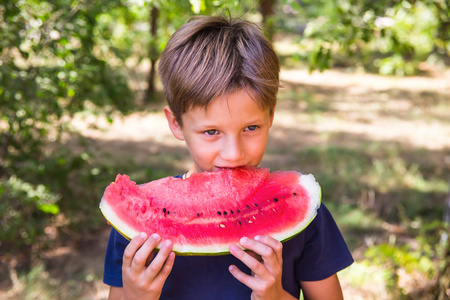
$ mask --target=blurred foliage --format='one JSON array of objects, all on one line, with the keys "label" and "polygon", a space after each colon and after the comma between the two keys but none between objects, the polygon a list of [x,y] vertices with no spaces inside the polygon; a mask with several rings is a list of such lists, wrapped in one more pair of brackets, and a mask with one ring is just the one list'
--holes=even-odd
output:
[{"label": "blurred foliage", "polygon": [[58,156],[45,146],[50,142],[59,142],[62,134],[69,129],[66,120],[78,111],[91,107],[99,107],[104,114],[108,114],[115,109],[125,111],[131,107],[133,102],[133,95],[121,70],[110,63],[111,53],[121,53],[120,49],[108,40],[114,28],[104,28],[101,17],[124,7],[120,1],[97,1],[95,6],[84,1],[60,1],[3,1],[0,5],[0,104],[1,108],[0,131],[0,184],[2,191],[0,198],[1,207],[0,216],[2,227],[2,246],[6,244],[10,246],[33,243],[37,235],[42,234],[48,219],[46,215],[54,215],[59,213],[59,203],[61,190],[67,188],[68,174],[78,167],[83,161],[76,157],[72,158],[66,155]]},{"label": "blurred foliage", "polygon": [[[0,181],[0,198],[1,224],[2,230],[0,234],[0,241],[7,243],[12,247],[19,246],[24,243],[27,244],[32,244],[35,240],[37,236],[43,233],[44,222],[46,213],[55,215],[59,213],[59,207],[56,203],[60,198],[60,196],[49,191],[48,187],[42,184],[34,185],[24,182],[13,175],[8,181]],[[31,223],[30,220],[36,220]]]},{"label": "blurred foliage", "polygon": [[318,69],[323,70],[336,66],[347,66],[358,67],[388,75],[414,75],[424,68],[423,62],[433,65],[441,63],[447,63],[450,55],[450,9],[448,1],[442,0],[393,0],[373,1],[339,0],[302,1],[284,0],[280,10],[285,13],[280,15],[279,24],[280,32],[292,32],[303,50],[299,53],[295,53],[299,59],[306,59],[311,70]]},{"label": "blurred foliage", "polygon": [[[445,234],[448,229],[443,223],[436,220],[424,226],[416,239],[417,244],[405,244],[401,243],[397,244],[395,235],[391,235],[389,239],[390,243],[381,243],[373,246],[368,249],[365,254],[365,261],[369,263],[383,266],[388,272],[385,274],[386,286],[393,296],[397,298],[405,298],[408,294],[401,285],[400,281],[401,274],[408,274],[412,277],[418,278],[423,282],[429,281],[439,277],[438,273],[441,277],[447,268],[448,260],[447,253],[449,246],[448,240],[438,239]],[[445,290],[445,286],[440,287]],[[439,281],[436,285],[439,286]]]}]

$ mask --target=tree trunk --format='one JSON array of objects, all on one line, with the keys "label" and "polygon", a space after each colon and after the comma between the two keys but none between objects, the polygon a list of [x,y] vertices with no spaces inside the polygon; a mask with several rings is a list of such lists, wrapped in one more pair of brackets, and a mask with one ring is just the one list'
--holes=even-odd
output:
[{"label": "tree trunk", "polygon": [[147,81],[148,84],[144,99],[146,103],[149,103],[153,94],[155,90],[156,68],[156,62],[158,58],[158,52],[156,44],[157,32],[157,21],[159,13],[158,8],[153,5],[150,12],[150,29],[151,41],[149,47],[149,58],[151,64]]},{"label": "tree trunk", "polygon": [[274,8],[275,0],[260,0],[259,5],[260,3],[260,13],[262,14],[265,33],[267,38],[271,41],[274,33],[274,20],[273,22]]},{"label": "tree trunk", "polygon": [[441,56],[446,64],[450,63],[450,60],[448,54],[447,46],[450,29],[450,19],[448,13],[448,5],[444,5],[444,2],[440,3],[439,1],[432,1],[437,11],[439,17],[438,18],[439,26],[437,30],[436,38],[440,40],[442,43],[439,47],[435,42],[434,48],[432,52],[437,53]]}]

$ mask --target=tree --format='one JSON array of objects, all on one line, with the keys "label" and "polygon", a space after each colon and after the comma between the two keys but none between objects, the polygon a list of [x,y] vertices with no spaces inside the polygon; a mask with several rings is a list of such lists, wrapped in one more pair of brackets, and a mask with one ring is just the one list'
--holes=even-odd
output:
[{"label": "tree", "polygon": [[159,56],[158,49],[157,51],[157,46],[154,41],[156,40],[157,36],[157,25],[158,21],[159,9],[153,4],[150,10],[150,30],[151,42],[149,46],[149,58],[151,63],[150,65],[150,69],[147,84],[148,82],[148,86],[145,98],[147,102],[155,91],[156,69],[156,62]]},{"label": "tree", "polygon": [[275,0],[260,0],[259,3],[259,9],[261,13],[262,17],[262,22],[264,25],[265,30],[268,40],[272,40],[274,33],[275,28],[273,27],[275,26],[274,22],[275,4]]},{"label": "tree", "polygon": [[290,0],[283,0],[282,7],[291,7],[289,17],[283,14],[283,19],[278,19],[279,25],[287,25],[287,18],[295,25],[304,24],[304,29],[301,34],[299,43],[304,50],[303,56],[307,58],[311,70],[317,69],[322,70],[330,68],[334,65],[358,66],[372,71],[376,71],[382,74],[409,75],[417,74],[423,62],[430,62],[444,60],[450,56],[450,40],[449,13],[450,9],[446,1],[438,0],[417,1],[413,0],[393,1],[395,0],[369,1],[343,0],[339,1],[326,0],[316,1],[307,0],[300,3]]},{"label": "tree", "polygon": [[[36,0],[18,1],[7,0],[0,4],[0,201],[1,243],[10,245],[31,244],[42,231],[47,221],[47,215],[59,213],[58,201],[62,198],[58,191],[67,186],[69,172],[80,164],[80,157],[69,158],[66,154],[58,157],[55,153],[46,151],[49,142],[58,141],[69,128],[64,120],[79,111],[89,107],[96,108],[107,114],[116,108],[124,112],[130,107],[132,95],[124,75],[117,69],[111,66],[107,60],[112,56],[120,58],[120,50],[111,43],[112,30],[105,21],[110,13],[125,8],[120,0],[103,0],[90,4],[86,1],[40,1]],[[49,174],[59,172],[56,177],[49,178]]]}]

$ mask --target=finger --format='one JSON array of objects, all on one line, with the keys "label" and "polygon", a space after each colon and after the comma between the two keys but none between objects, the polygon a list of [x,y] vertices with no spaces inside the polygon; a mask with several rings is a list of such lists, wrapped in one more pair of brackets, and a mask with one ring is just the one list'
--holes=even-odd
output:
[{"label": "finger", "polygon": [[163,289],[162,288],[174,265],[175,258],[175,254],[174,252],[170,252],[162,267],[160,272],[158,274],[154,280],[154,284],[156,284],[159,288]]},{"label": "finger", "polygon": [[134,237],[125,249],[123,257],[123,267],[130,267],[132,263],[134,257],[139,248],[141,247],[146,240],[148,236],[144,233],[140,233]]},{"label": "finger", "polygon": [[[273,273],[279,272],[281,267],[282,261],[282,244],[276,240],[267,236],[256,236],[255,238],[256,240],[245,238],[247,237],[241,238],[240,243],[243,247],[253,251],[257,254],[261,256],[264,264],[264,268],[258,268],[261,270],[269,269]],[[256,276],[262,276],[267,273],[258,273],[257,270],[254,270]]]},{"label": "finger", "polygon": [[254,239],[254,240],[264,244],[268,246],[273,250],[276,255],[278,262],[281,263],[282,261],[282,256],[283,244],[279,241],[269,236],[263,235],[259,236],[255,236]]},{"label": "finger", "polygon": [[263,243],[257,240],[250,239],[246,237],[242,237],[239,242],[242,247],[246,248],[254,252],[262,257],[264,261],[269,258],[273,257],[276,258],[276,255],[274,251],[270,246]]},{"label": "finger", "polygon": [[158,244],[160,240],[160,236],[157,234],[152,234],[137,251],[135,254],[131,264],[131,268],[134,270],[142,270],[146,265],[148,257],[150,256],[152,252]]},{"label": "finger", "polygon": [[267,275],[268,271],[260,261],[244,251],[239,246],[235,245],[231,245],[229,249],[231,254],[244,263],[256,276],[260,277],[264,277]]},{"label": "finger", "polygon": [[258,283],[258,279],[243,272],[237,267],[235,265],[231,265],[230,267],[229,265],[229,272],[239,281],[253,290],[255,289]]},{"label": "finger", "polygon": [[[246,253],[257,260],[261,263],[263,262],[263,260],[261,256],[250,250],[247,250]],[[253,276],[256,274],[252,271],[251,274]]]},{"label": "finger", "polygon": [[170,256],[173,245],[173,244],[170,240],[166,240],[162,244],[161,248],[158,253],[148,267],[146,271],[147,275],[151,278],[156,278],[157,275],[162,272],[164,266],[169,256]]}]

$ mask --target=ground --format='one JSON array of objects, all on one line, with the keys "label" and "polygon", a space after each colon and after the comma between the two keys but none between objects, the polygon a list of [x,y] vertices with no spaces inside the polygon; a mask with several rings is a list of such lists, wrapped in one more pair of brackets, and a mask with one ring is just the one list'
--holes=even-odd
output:
[{"label": "ground", "polygon": [[[407,164],[402,165],[399,160],[399,172],[414,176],[411,160],[425,160],[436,169],[433,174],[447,174],[450,167],[450,72],[441,71],[431,76],[406,78],[382,77],[377,75],[349,73],[337,70],[311,74],[303,70],[283,70],[281,74],[282,84],[279,101],[266,155],[262,165],[274,169],[293,169],[312,173],[318,163],[298,158],[311,156],[312,151],[321,151],[327,147],[355,149],[376,153],[384,153],[392,148],[400,156],[405,155]],[[24,278],[17,274],[15,266],[20,263],[17,257],[11,257],[9,263],[1,265],[0,273],[7,274],[9,279],[0,284],[0,299],[16,299],[20,295],[26,295],[22,299],[106,299],[108,288],[101,282],[104,254],[109,228],[105,223],[97,232],[62,238],[55,237],[51,248],[44,252],[42,263],[34,267],[35,274],[30,273]],[[73,124],[89,142],[91,151],[97,152],[99,160],[112,158],[130,160],[137,165],[174,164],[174,171],[188,170],[190,162],[183,143],[172,137],[159,104],[149,112],[137,112],[119,119],[110,125],[104,120],[81,116],[74,119]],[[391,299],[381,279],[371,278],[373,284],[356,284],[352,274],[346,273],[340,278],[346,299]],[[350,247],[357,261],[363,259],[363,252],[377,240],[371,240],[372,235],[350,235]],[[388,203],[382,203],[383,197],[369,188],[361,190],[361,201],[365,201],[365,205],[382,213]],[[384,238],[404,229],[400,224],[387,222],[381,224]],[[372,271],[357,263],[353,268],[359,268],[366,275]],[[68,145],[77,148],[76,141],[66,141]],[[405,284],[405,289],[418,282],[413,281]],[[52,228],[48,228],[48,235],[56,234]],[[30,288],[41,284],[41,288]],[[374,239],[381,238],[379,234]]]}]

